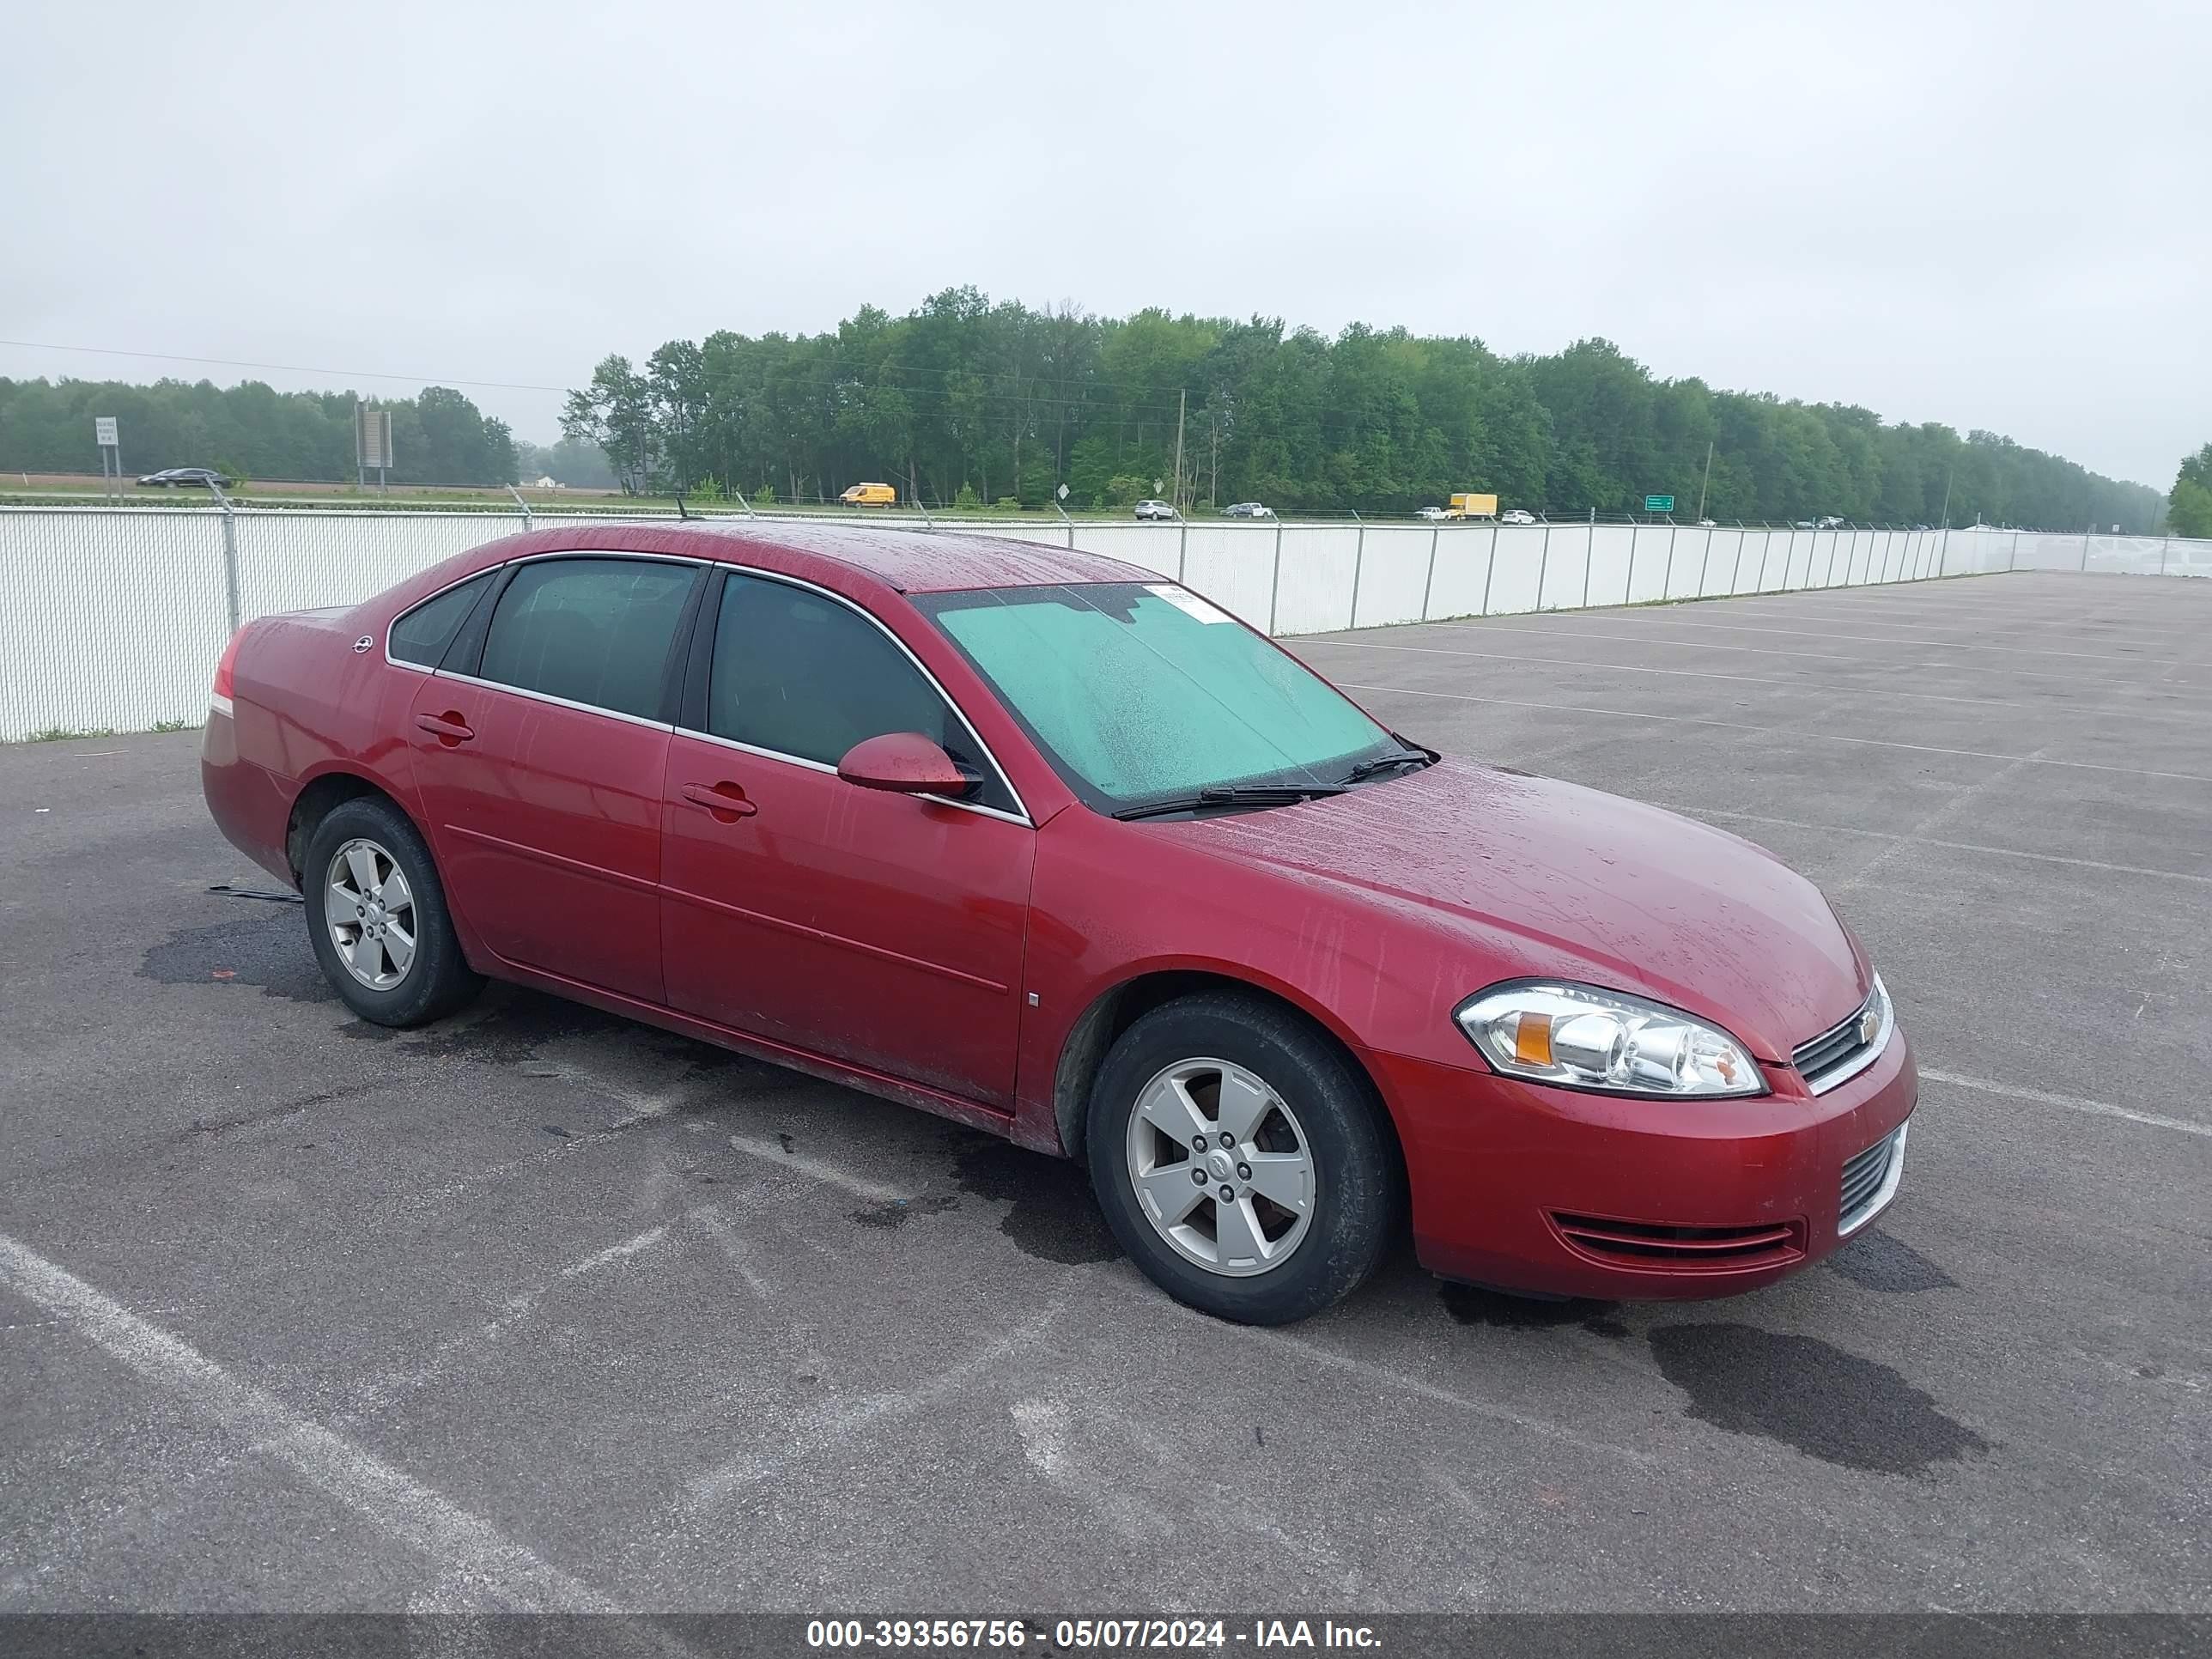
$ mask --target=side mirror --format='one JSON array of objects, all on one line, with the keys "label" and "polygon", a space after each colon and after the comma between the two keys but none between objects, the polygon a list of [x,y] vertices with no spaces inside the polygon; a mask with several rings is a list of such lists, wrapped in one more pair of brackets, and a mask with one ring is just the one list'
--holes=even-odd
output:
[{"label": "side mirror", "polygon": [[866,739],[849,750],[838,764],[838,776],[861,787],[908,794],[964,795],[976,787],[981,780],[962,767],[933,740],[915,732],[893,732]]}]

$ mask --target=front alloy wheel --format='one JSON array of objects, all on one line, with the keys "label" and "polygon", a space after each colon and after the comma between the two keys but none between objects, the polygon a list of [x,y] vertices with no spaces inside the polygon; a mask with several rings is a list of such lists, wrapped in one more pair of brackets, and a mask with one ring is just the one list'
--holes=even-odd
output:
[{"label": "front alloy wheel", "polygon": [[1146,1220],[1176,1253],[1208,1272],[1236,1278],[1261,1273],[1282,1265],[1306,1238],[1315,1206],[1315,1170],[1310,1147],[1293,1111],[1257,1074],[1225,1060],[1202,1058],[1176,1063],[1161,1071],[1143,1089],[1129,1121],[1125,1148],[1131,1182]]},{"label": "front alloy wheel", "polygon": [[1223,988],[1177,998],[1142,1013],[1115,1041],[1091,1085],[1084,1136],[1094,1192],[1117,1240],[1149,1276],[1176,1299],[1224,1318],[1258,1324],[1284,1323],[1325,1309],[1368,1277],[1396,1234],[1404,1203],[1403,1165],[1375,1086],[1344,1048],[1299,1012],[1257,993]]}]

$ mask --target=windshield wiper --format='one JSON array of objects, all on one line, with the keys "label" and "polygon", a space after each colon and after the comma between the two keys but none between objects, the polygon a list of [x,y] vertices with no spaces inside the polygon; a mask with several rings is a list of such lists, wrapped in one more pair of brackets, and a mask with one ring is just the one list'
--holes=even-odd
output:
[{"label": "windshield wiper", "polygon": [[1118,819],[1128,820],[1217,807],[1255,807],[1295,805],[1310,799],[1346,793],[1343,786],[1319,784],[1222,787],[1205,788],[1190,796],[1132,806],[1117,811],[1112,815]]},{"label": "windshield wiper", "polygon": [[1360,763],[1354,766],[1341,781],[1346,786],[1362,781],[1395,767],[1417,763],[1424,767],[1433,763],[1437,757],[1425,750],[1410,747],[1406,750]]}]

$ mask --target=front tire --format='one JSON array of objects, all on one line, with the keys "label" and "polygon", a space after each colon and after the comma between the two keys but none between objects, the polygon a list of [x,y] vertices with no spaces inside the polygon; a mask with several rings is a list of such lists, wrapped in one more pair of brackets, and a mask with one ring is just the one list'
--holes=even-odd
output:
[{"label": "front tire", "polygon": [[360,796],[342,802],[322,819],[309,839],[302,872],[302,892],[313,947],[328,981],[358,1016],[377,1024],[403,1028],[423,1024],[453,1012],[477,995],[484,982],[467,964],[454,932],[434,863],[421,836],[398,807],[379,796]]},{"label": "front tire", "polygon": [[1377,1267],[1395,1235],[1401,1206],[1401,1164],[1370,1085],[1339,1048],[1294,1012],[1255,996],[1213,991],[1167,1003],[1140,1018],[1114,1043],[1092,1088],[1085,1141],[1094,1192],[1119,1241],[1152,1279],[1179,1301],[1229,1320],[1261,1325],[1291,1322],[1333,1304],[1362,1283]]}]

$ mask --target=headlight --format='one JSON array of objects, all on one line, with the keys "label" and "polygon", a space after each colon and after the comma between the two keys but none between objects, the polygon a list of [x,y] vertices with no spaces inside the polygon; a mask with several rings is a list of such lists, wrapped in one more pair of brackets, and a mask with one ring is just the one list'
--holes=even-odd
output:
[{"label": "headlight", "polygon": [[1727,1033],[1679,1011],[1630,995],[1567,982],[1526,981],[1496,986],[1469,999],[1455,1012],[1455,1020],[1492,1066],[1504,1074],[1563,1086],[1612,1092],[1680,1097],[1739,1097],[1766,1092],[1765,1079],[1743,1048]]}]

